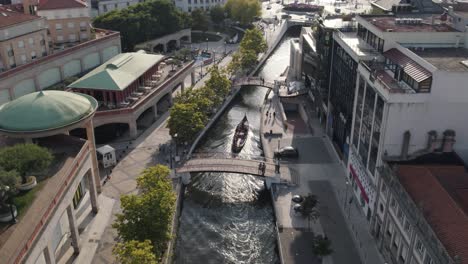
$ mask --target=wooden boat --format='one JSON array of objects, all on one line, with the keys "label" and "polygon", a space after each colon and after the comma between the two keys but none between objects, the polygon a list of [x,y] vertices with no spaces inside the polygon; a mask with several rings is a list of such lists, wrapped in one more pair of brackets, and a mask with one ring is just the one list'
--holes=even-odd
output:
[{"label": "wooden boat", "polygon": [[248,118],[245,116],[244,117],[238,125],[237,125],[233,139],[232,148],[232,152],[237,153],[241,151],[245,144],[248,135],[249,127]]}]

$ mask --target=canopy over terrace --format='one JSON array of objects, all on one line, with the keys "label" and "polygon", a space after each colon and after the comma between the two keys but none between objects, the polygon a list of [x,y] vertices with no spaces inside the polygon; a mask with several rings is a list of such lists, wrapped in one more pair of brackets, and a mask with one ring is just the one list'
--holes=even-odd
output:
[{"label": "canopy over terrace", "polygon": [[90,95],[94,97],[98,101],[109,107],[116,107],[121,105],[127,103],[127,99],[141,87],[146,85],[156,75],[159,68],[159,64],[163,61],[164,56],[158,55],[147,54],[142,50],[137,52],[119,54],[68,86],[74,91]]}]

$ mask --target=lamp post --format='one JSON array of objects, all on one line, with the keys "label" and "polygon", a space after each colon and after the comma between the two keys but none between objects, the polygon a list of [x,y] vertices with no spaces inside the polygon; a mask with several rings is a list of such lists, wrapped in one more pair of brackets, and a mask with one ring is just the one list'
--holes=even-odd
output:
[{"label": "lamp post", "polygon": [[206,38],[206,51],[208,51],[208,40],[210,39]]},{"label": "lamp post", "polygon": [[346,207],[346,202],[348,198],[347,199],[348,195],[348,191],[349,183],[346,179],[346,186],[345,197],[343,205],[344,210]]}]

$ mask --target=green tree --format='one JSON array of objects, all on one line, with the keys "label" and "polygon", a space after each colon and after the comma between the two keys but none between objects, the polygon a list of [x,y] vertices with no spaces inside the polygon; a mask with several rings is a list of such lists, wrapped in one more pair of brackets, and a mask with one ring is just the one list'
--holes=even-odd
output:
[{"label": "green tree", "polygon": [[152,1],[145,1],[121,10],[115,10],[95,18],[93,22],[94,26],[98,28],[102,28],[110,30],[119,31],[122,38],[122,47],[124,51],[133,51],[135,45],[139,43],[181,30],[181,29],[190,27],[191,23],[190,17],[179,10],[168,0],[156,0]]},{"label": "green tree", "polygon": [[318,199],[315,195],[309,194],[304,199],[301,204],[301,208],[300,213],[305,217],[307,217],[309,226],[309,230],[310,228],[310,222],[311,220],[315,221],[319,218],[320,214],[316,207],[318,203]]},{"label": "green tree", "polygon": [[179,94],[175,98],[175,103],[184,104],[196,104],[196,111],[202,113],[206,116],[208,116],[213,108],[214,107],[214,103],[212,99],[216,96],[214,92],[210,89],[208,89],[204,86],[195,90],[192,88],[185,89],[185,91]]},{"label": "green tree", "polygon": [[198,111],[196,104],[192,103],[188,104],[176,104],[171,108],[170,117],[168,123],[169,131],[172,138],[177,133],[177,141],[182,142],[191,142],[194,138],[198,132],[202,130],[206,121],[206,115]]},{"label": "green tree", "polygon": [[160,256],[165,249],[170,238],[170,229],[171,221],[175,208],[175,203],[176,199],[175,194],[172,190],[172,184],[168,174],[168,169],[161,168],[163,165],[146,169],[137,179],[137,186],[141,191],[141,195],[122,195],[120,201],[121,201],[122,213],[116,215],[116,219],[112,226],[117,230],[119,237],[126,241],[136,240],[141,241],[150,240],[153,247],[153,252],[156,256]]},{"label": "green tree", "polygon": [[221,71],[217,65],[215,65],[210,68],[209,73],[210,71],[210,77],[205,83],[206,88],[214,92],[215,96],[215,97],[211,99],[213,100],[214,104],[216,107],[222,104],[223,101],[225,97],[226,97],[230,90],[231,84],[231,82],[227,77],[224,72]]},{"label": "green tree", "polygon": [[175,58],[180,61],[186,62],[186,61],[194,59],[192,57],[192,53],[190,49],[188,48],[182,48],[175,54]]},{"label": "green tree", "polygon": [[246,31],[240,45],[241,50],[248,51],[252,51],[256,53],[257,54],[265,52],[267,49],[267,45],[262,33],[259,29],[255,28],[254,29],[250,29],[246,30]]},{"label": "green tree", "polygon": [[314,237],[313,252],[315,255],[320,257],[327,256],[333,253],[333,251],[331,248],[331,242],[327,237],[319,236]]},{"label": "green tree", "polygon": [[228,0],[225,5],[225,9],[231,19],[238,21],[243,25],[247,25],[251,24],[254,20],[254,18],[261,15],[261,8],[260,1],[256,0]]},{"label": "green tree", "polygon": [[220,24],[224,21],[225,17],[225,11],[222,5],[216,5],[210,9],[210,15],[212,22],[216,24]]},{"label": "green tree", "polygon": [[208,29],[209,24],[209,20],[207,14],[201,9],[197,8],[191,12],[192,26],[192,28],[196,30],[207,31]]},{"label": "green tree", "polygon": [[143,263],[148,264],[157,264],[156,256],[153,252],[153,247],[150,240],[146,240],[142,242],[134,240],[130,240],[125,242],[116,244],[113,249],[113,253],[116,257],[119,263],[124,264],[139,264]]},{"label": "green tree", "polygon": [[7,203],[7,200],[15,193],[16,189],[16,185],[18,181],[19,176],[17,172],[15,171],[6,171],[2,168],[0,168],[0,212],[7,212],[9,211],[9,207]]},{"label": "green tree", "polygon": [[27,177],[31,173],[36,173],[41,172],[48,168],[52,161],[53,157],[51,153],[47,149],[34,144],[26,143],[28,144],[17,144],[13,146],[7,147],[0,150],[0,167],[4,168],[7,171],[14,171],[18,172],[22,179],[23,184],[27,182]]}]

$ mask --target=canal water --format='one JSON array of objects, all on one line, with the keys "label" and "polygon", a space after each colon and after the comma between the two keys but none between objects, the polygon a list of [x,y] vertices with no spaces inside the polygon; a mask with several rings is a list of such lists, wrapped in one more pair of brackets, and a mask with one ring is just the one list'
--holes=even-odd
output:
[{"label": "canal water", "polygon": [[[175,260],[176,264],[247,263],[279,263],[277,249],[273,207],[269,194],[264,185],[264,181],[259,177],[230,173],[199,173],[192,175],[192,182],[186,188],[178,233]],[[230,153],[233,135],[236,126],[246,114],[250,124],[250,129],[247,141],[240,154],[248,158],[253,158],[263,155],[259,136],[260,118],[260,111],[267,89],[259,87],[251,87],[243,89],[230,107],[212,128],[198,148],[196,152],[207,153]],[[285,70],[289,62],[290,38],[298,36],[298,32],[288,32],[278,47],[259,72],[267,81],[272,81],[279,77]]]}]

